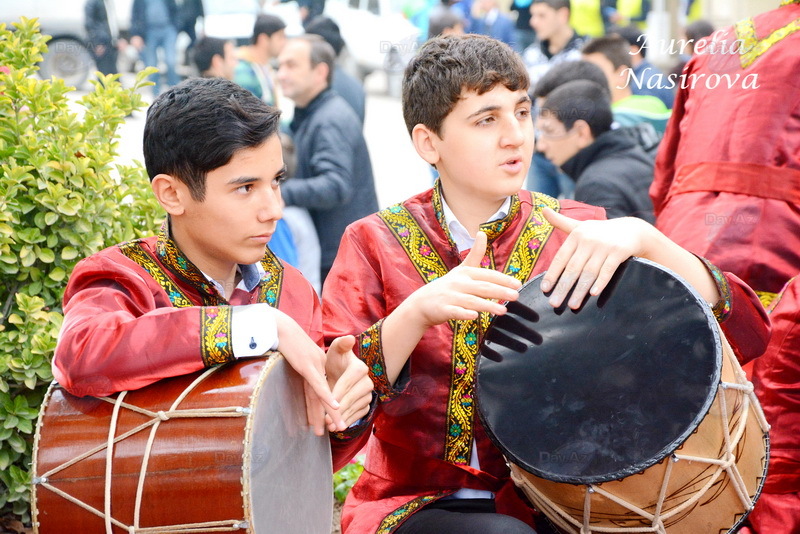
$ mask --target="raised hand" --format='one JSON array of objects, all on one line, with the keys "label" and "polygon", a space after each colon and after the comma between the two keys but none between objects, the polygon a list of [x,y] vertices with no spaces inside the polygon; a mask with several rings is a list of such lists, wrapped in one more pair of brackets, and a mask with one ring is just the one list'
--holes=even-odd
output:
[{"label": "raised hand", "polygon": [[479,267],[486,252],[487,238],[483,232],[478,232],[473,246],[461,265],[453,269],[444,276],[420,288],[408,298],[417,305],[418,312],[426,327],[444,323],[450,320],[468,320],[477,318],[480,312],[489,312],[496,315],[503,315],[507,309],[497,301],[512,301],[518,299],[518,292],[521,282],[512,277],[494,270]]},{"label": "raised hand", "polygon": [[336,426],[330,418],[325,419],[330,431],[342,431],[367,414],[372,398],[373,384],[368,372],[366,364],[354,355],[353,349],[356,337],[349,335],[334,339],[329,348],[325,367],[329,386],[332,390],[334,398],[339,402],[340,407],[339,411],[345,424]]},{"label": "raised hand", "polygon": [[474,245],[462,263],[442,277],[416,290],[385,319],[382,328],[382,341],[388,381],[393,384],[410,355],[428,328],[452,320],[469,320],[477,318],[480,312],[487,312],[497,315],[505,315],[506,307],[499,302],[518,300],[521,281],[500,272],[479,267],[486,252],[487,238],[483,232],[478,232]]}]

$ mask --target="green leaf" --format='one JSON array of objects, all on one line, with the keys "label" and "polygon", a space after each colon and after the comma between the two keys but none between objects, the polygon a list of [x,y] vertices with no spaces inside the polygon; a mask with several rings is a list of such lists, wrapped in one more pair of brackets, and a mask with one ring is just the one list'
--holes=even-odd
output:
[{"label": "green leaf", "polygon": [[55,261],[55,253],[51,249],[47,248],[39,249],[38,257],[42,262],[47,263],[51,263]]},{"label": "green leaf", "polygon": [[54,281],[59,282],[63,281],[66,277],[66,272],[62,267],[57,267],[51,271],[47,276]]},{"label": "green leaf", "polygon": [[50,211],[48,211],[45,215],[45,219],[44,219],[47,226],[51,226],[56,223],[59,219],[59,215],[57,213]]},{"label": "green leaf", "polygon": [[73,246],[67,246],[62,249],[61,254],[61,258],[68,261],[74,259],[78,257],[79,253]]}]

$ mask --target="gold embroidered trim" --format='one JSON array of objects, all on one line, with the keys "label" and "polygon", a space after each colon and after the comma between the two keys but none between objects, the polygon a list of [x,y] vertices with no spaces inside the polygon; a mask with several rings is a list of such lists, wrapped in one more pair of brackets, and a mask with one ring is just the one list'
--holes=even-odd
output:
[{"label": "gold embroidered trim", "polygon": [[[472,447],[474,416],[474,389],[476,373],[476,363],[480,340],[491,322],[491,315],[483,312],[476,321],[449,321],[454,334],[451,356],[451,384],[449,392],[444,449],[444,460],[457,465],[469,465]],[[416,269],[427,283],[445,274],[448,270],[441,257],[433,248],[416,220],[402,205],[396,205],[378,214],[395,236]],[[533,195],[533,209],[518,238],[503,272],[524,282],[530,275],[542,249],[553,229],[540,212],[544,206],[559,211],[560,205],[556,199],[539,193]],[[515,194],[509,216],[498,225],[496,221],[481,226],[497,226],[487,229],[493,239],[503,232],[519,211],[519,199]],[[374,363],[381,361],[375,354],[380,352],[379,342],[370,336],[362,341],[368,340],[367,355],[373,354],[367,362],[375,375]],[[490,246],[481,267],[495,269],[493,252]],[[437,194],[434,188],[434,210],[441,209],[441,203],[436,202]]]},{"label": "gold embroidered trim", "polygon": [[754,20],[751,18],[747,18],[736,23],[735,27],[735,31],[740,47],[740,59],[742,68],[746,68],[750,66],[754,63],[773,46],[790,35],[800,30],[800,18],[794,20],[782,27],[777,29],[767,36],[759,40],[757,36]]},{"label": "gold embroidered trim", "polygon": [[141,245],[139,241],[132,241],[118,245],[119,250],[127,257],[143,268],[163,289],[167,294],[171,302],[174,307],[184,307],[193,306],[194,304],[178,286],[159,264]]},{"label": "gold embroidered trim", "polygon": [[446,274],[448,270],[441,258],[432,246],[431,242],[405,207],[399,203],[377,213],[396,238],[423,279],[428,283]]},{"label": "gold embroidered trim", "polygon": [[381,327],[384,319],[381,319],[363,333],[358,336],[357,340],[359,348],[359,355],[368,367],[371,375],[376,393],[380,401],[386,401],[398,395],[391,386],[386,378],[385,365],[381,340]]},{"label": "gold embroidered trim", "polygon": [[262,267],[265,271],[261,280],[259,296],[259,302],[264,302],[277,309],[282,291],[282,286],[284,270],[283,265],[270,249],[267,249],[265,256],[261,262]]},{"label": "gold embroidered trim", "polygon": [[771,305],[778,295],[777,293],[773,293],[764,291],[755,291],[755,292],[764,308],[769,310]]},{"label": "gold embroidered trim", "polygon": [[380,524],[376,534],[391,534],[413,513],[424,506],[452,492],[446,491],[431,495],[418,497],[398,508],[387,516],[383,520]]},{"label": "gold embroidered trim", "polygon": [[207,306],[201,308],[201,356],[206,367],[228,362],[234,359],[230,336],[232,329],[232,311],[230,306]]},{"label": "gold embroidered trim", "polygon": [[216,288],[196,266],[184,256],[173,240],[169,236],[168,218],[163,223],[156,242],[156,252],[162,264],[180,278],[199,290],[204,305],[221,305],[226,303],[224,297],[220,295]]}]

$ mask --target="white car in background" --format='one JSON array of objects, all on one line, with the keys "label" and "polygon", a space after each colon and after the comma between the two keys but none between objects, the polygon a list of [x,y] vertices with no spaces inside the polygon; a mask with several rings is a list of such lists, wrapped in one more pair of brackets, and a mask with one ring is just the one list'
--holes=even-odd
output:
[{"label": "white car in background", "polygon": [[5,23],[10,27],[12,22],[17,22],[22,17],[39,19],[41,33],[53,36],[48,43],[48,51],[40,65],[40,74],[44,79],[53,76],[63,78],[68,85],[79,87],[85,82],[94,67],[94,61],[87,45],[87,36],[83,23],[84,15],[83,0],[71,1],[36,0],[0,0],[0,22]]},{"label": "white car in background", "polygon": [[[399,7],[393,6],[390,0],[326,0],[324,14],[337,23],[346,46],[342,59],[344,68],[362,80],[371,72],[401,68],[409,54],[415,51],[419,34],[419,30],[400,13]],[[297,2],[293,1],[276,4],[265,4],[262,12],[274,14],[282,18],[287,25],[287,36],[303,34]]]}]

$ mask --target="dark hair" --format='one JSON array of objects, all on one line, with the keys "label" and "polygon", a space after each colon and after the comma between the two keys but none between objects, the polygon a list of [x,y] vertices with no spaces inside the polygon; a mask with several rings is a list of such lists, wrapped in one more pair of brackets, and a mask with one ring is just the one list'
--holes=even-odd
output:
[{"label": "dark hair", "polygon": [[305,34],[293,38],[293,40],[298,40],[307,42],[310,46],[310,64],[312,69],[321,63],[328,65],[327,85],[331,86],[334,72],[336,55],[332,46],[324,40],[321,36],[314,34]]},{"label": "dark hair", "polygon": [[479,94],[484,94],[500,84],[513,91],[529,89],[529,81],[527,72],[520,56],[504,43],[482,35],[470,35],[437,37],[426,42],[405,69],[402,87],[402,109],[407,128],[410,134],[416,124],[422,124],[440,136],[443,121],[450,113],[465,91],[473,91]]},{"label": "dark hair", "polygon": [[698,20],[693,22],[686,27],[685,32],[687,39],[692,40],[694,45],[699,40],[713,34],[715,30],[714,26],[709,22],[705,20]]},{"label": "dark hair", "polygon": [[286,25],[281,18],[274,15],[264,14],[257,16],[254,26],[252,40],[253,45],[257,42],[259,35],[264,34],[270,37],[277,32],[285,29]]},{"label": "dark hair", "polygon": [[552,9],[557,10],[563,8],[567,8],[571,13],[571,4],[570,0],[532,0],[531,4],[535,4],[540,3],[545,4],[552,8]]},{"label": "dark hair", "polygon": [[443,5],[439,5],[432,9],[429,17],[428,36],[429,39],[439,36],[447,29],[451,29],[459,24],[463,24],[464,22],[461,16],[453,10]]},{"label": "dark hair", "polygon": [[595,82],[587,80],[576,80],[567,83],[553,90],[542,105],[541,114],[545,115],[550,114],[563,124],[567,130],[571,129],[577,120],[583,120],[588,124],[594,138],[610,130],[613,120],[609,96]]},{"label": "dark hair", "polygon": [[618,35],[627,41],[629,45],[637,47],[642,58],[646,57],[646,52],[647,48],[646,43],[646,37],[643,31],[634,25],[630,25],[628,26],[612,28],[609,34],[614,34]]},{"label": "dark hair", "polygon": [[225,45],[227,41],[218,38],[205,36],[199,39],[195,44],[192,50],[193,58],[199,72],[203,74],[211,68],[212,61],[214,56],[218,55],[224,59],[225,55]]},{"label": "dark hair", "polygon": [[322,15],[320,15],[313,18],[309,24],[305,28],[305,34],[311,34],[318,35],[323,38],[326,42],[332,46],[335,54],[338,57],[345,45],[344,39],[342,38],[338,24],[331,19]]},{"label": "dark hair", "polygon": [[556,88],[569,82],[577,80],[587,80],[595,82],[603,88],[605,93],[610,97],[610,92],[607,79],[601,68],[591,62],[583,60],[559,62],[546,72],[539,80],[536,85],[532,95],[533,98],[541,98],[546,97]]},{"label": "dark hair", "polygon": [[202,201],[205,197],[205,186],[207,173],[227,164],[237,151],[259,146],[278,132],[280,111],[269,106],[251,93],[232,82],[221,78],[191,78],[170,89],[156,98],[147,111],[143,142],[143,150],[146,169],[151,180],[158,174],[167,174],[177,178],[189,187],[193,200]]},{"label": "dark hair", "polygon": [[622,66],[628,67],[632,67],[632,59],[630,53],[630,46],[627,41],[618,35],[612,34],[590,40],[582,49],[582,54],[586,55],[598,53],[606,57],[612,64],[615,70]]}]

